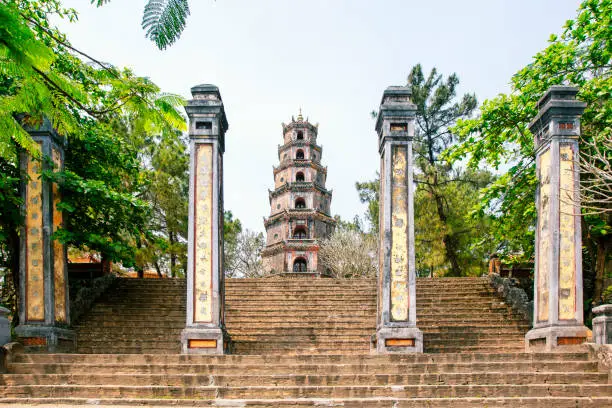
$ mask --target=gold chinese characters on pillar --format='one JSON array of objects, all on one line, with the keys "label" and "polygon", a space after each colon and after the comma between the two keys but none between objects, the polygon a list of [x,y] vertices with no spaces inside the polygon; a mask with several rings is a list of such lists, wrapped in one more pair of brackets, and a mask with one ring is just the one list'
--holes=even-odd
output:
[{"label": "gold chinese characters on pillar", "polygon": [[559,252],[559,320],[571,320],[575,318],[576,305],[575,266],[575,218],[576,204],[574,201],[575,192],[574,181],[574,166],[573,151],[570,145],[565,144],[560,146],[560,172],[559,177],[560,181],[559,214],[559,237],[560,241]]},{"label": "gold chinese characters on pillar", "polygon": [[[31,156],[27,159],[27,169],[28,181],[26,187],[26,218],[25,222],[26,238],[25,274],[26,284],[26,321],[44,321],[45,317],[44,296],[43,226],[42,184],[41,173],[41,161]],[[37,150],[41,152],[41,145],[37,144]]]},{"label": "gold chinese characters on pillar", "polygon": [[407,148],[403,146],[394,146],[392,151],[391,188],[391,300],[391,321],[408,321],[409,292],[408,287],[408,250],[407,243],[408,211],[407,156]]},{"label": "gold chinese characters on pillar", "polygon": [[[66,293],[65,270],[65,256],[64,245],[56,239],[53,242],[54,291],[55,307],[55,321],[62,323],[66,323]],[[53,229],[54,234],[63,224],[62,212],[57,209],[57,205],[60,203],[61,199],[58,183],[52,183],[52,187],[53,201],[52,199]],[[62,167],[61,153],[54,147],[52,150],[52,158],[56,171],[60,171]]]},{"label": "gold chinese characters on pillar", "polygon": [[193,249],[194,263],[194,323],[205,323],[212,322],[212,287],[213,237],[212,233],[213,211],[212,205],[213,193],[213,148],[211,144],[196,144],[195,171],[194,217],[195,221],[194,230],[194,245]]},{"label": "gold chinese characters on pillar", "polygon": [[550,181],[551,175],[551,151],[547,150],[539,156],[540,186],[540,196],[538,214],[538,234],[539,238],[538,253],[538,274],[537,278],[538,294],[538,314],[537,318],[541,323],[549,320],[549,279],[548,275],[550,266],[551,236],[550,197],[551,189]]}]

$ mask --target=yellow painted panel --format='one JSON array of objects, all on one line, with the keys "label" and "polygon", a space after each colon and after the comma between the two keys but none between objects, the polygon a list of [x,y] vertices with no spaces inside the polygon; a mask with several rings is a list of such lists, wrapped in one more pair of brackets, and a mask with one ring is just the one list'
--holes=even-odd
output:
[{"label": "yellow painted panel", "polygon": [[415,344],[415,339],[386,339],[385,342],[385,346],[390,347],[413,347]]},{"label": "yellow painted panel", "polygon": [[549,278],[550,268],[549,259],[551,248],[551,227],[550,206],[550,199],[551,187],[550,183],[551,171],[551,151],[548,150],[539,156],[540,180],[540,198],[538,212],[538,231],[539,235],[538,252],[538,275],[537,279],[538,295],[538,322],[546,322],[549,318]]},{"label": "yellow painted panel", "polygon": [[[65,269],[65,255],[64,246],[57,240],[53,240],[54,270],[54,288],[55,310],[55,318],[57,322],[63,323],[67,323],[66,312],[67,303],[66,294]],[[60,202],[61,198],[58,183],[52,183],[53,202],[52,212],[53,216],[53,232],[57,231],[62,226],[63,220],[63,213],[57,210],[57,206]],[[59,171],[62,167],[61,153],[53,147],[52,153],[52,157],[55,168]]]},{"label": "yellow painted panel", "polygon": [[560,225],[559,274],[559,320],[570,320],[575,318],[576,307],[575,262],[575,218],[574,214],[577,210],[574,201],[575,192],[574,189],[574,168],[573,151],[570,145],[560,145]]},{"label": "yellow painted panel", "polygon": [[407,234],[408,216],[407,164],[407,150],[405,146],[394,146],[392,155],[391,206],[391,283],[391,321],[404,321],[408,320],[409,293],[408,288],[408,238]]},{"label": "yellow painted panel", "polygon": [[213,339],[190,339],[188,343],[189,348],[216,348],[217,346],[217,341]]},{"label": "yellow painted panel", "polygon": [[209,144],[196,144],[195,171],[195,186],[194,199],[195,217],[193,250],[194,262],[194,321],[198,323],[205,323],[212,322],[212,284],[213,238],[212,232],[213,212],[213,146]]},{"label": "yellow painted panel", "polygon": [[[26,321],[44,321],[45,316],[44,295],[44,271],[43,267],[44,263],[43,254],[43,217],[42,194],[41,162],[30,156],[27,160],[27,172],[29,179],[26,188],[26,217],[25,221],[26,231],[26,257],[25,261],[26,267]],[[41,151],[41,145],[37,143],[37,149]]]}]

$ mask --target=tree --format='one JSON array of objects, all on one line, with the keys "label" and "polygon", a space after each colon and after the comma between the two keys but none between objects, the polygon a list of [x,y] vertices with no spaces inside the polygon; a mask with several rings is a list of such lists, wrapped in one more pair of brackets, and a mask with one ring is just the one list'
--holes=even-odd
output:
[{"label": "tree", "polygon": [[[529,122],[537,113],[537,101],[552,84],[573,84],[581,88],[577,97],[588,104],[582,118],[581,153],[581,177],[583,201],[583,233],[585,248],[583,259],[585,298],[600,302],[602,284],[591,285],[603,280],[605,266],[612,246],[612,215],[609,197],[609,178],[601,179],[602,174],[609,174],[609,136],[612,132],[612,80],[610,59],[612,54],[612,2],[608,0],[584,0],[580,6],[576,18],[566,22],[563,32],[560,36],[552,35],[546,48],[534,56],[533,61],[512,77],[512,92],[484,102],[479,117],[459,121],[454,130],[460,137],[461,143],[448,151],[448,157],[453,160],[469,159],[468,165],[476,169],[484,163],[498,169],[511,167],[484,191],[478,210],[493,217],[495,239],[505,243],[505,254],[518,249],[528,258],[533,254],[536,211],[534,198],[537,182],[535,174],[535,156],[533,138],[528,129]],[[600,189],[592,189],[600,181],[605,182]]]},{"label": "tree", "polygon": [[337,225],[333,234],[328,238],[322,241],[319,251],[319,260],[325,269],[330,272],[331,276],[335,278],[351,279],[356,278],[375,278],[378,263],[377,252],[376,235],[370,234],[364,234],[352,228],[347,228]]},{"label": "tree", "polygon": [[[475,204],[474,196],[478,194],[478,190],[492,180],[491,173],[484,171],[461,171],[440,157],[441,153],[456,141],[456,136],[449,130],[459,119],[469,117],[476,107],[477,103],[474,94],[466,94],[456,102],[456,89],[460,81],[455,73],[445,79],[435,68],[426,76],[418,63],[410,72],[407,85],[412,91],[412,100],[416,107],[416,125],[414,149],[415,161],[415,181],[417,185],[415,197],[415,237],[420,254],[427,254],[418,258],[420,273],[433,273],[434,268],[438,275],[446,274],[456,276],[478,273],[487,251],[482,248],[475,249],[479,242],[484,243],[477,237],[486,233],[487,223],[469,216],[471,209],[469,203]],[[374,231],[378,231],[379,178],[356,185],[362,202],[368,203],[366,216]]]},{"label": "tree", "polygon": [[231,277],[252,278],[264,276],[266,273],[263,269],[261,253],[265,244],[263,233],[257,233],[247,229],[244,231],[240,231],[236,237],[236,241],[232,256],[229,257],[231,263],[225,264],[225,273],[227,277]]},{"label": "tree", "polygon": [[186,273],[187,265],[187,246],[189,187],[189,157],[186,141],[180,132],[167,132],[159,136],[151,138],[140,149],[148,181],[145,196],[152,208],[152,216],[149,220],[155,238],[150,244],[147,252],[150,257],[144,257],[143,262],[153,265],[160,276],[165,269],[172,278]]},{"label": "tree", "polygon": [[[145,36],[154,42],[161,51],[177,41],[185,27],[187,18],[190,13],[188,0],[148,0],[144,8],[142,23],[142,27],[146,32]],[[109,0],[91,0],[91,4],[95,4],[99,7],[111,1]]]},{"label": "tree", "polygon": [[[464,94],[460,101],[455,101],[457,87],[460,81],[456,74],[451,74],[446,80],[434,67],[426,78],[419,63],[412,69],[408,77],[408,86],[412,92],[411,100],[416,106],[416,125],[414,151],[417,171],[414,176],[418,186],[427,192],[435,209],[436,217],[445,228],[440,229],[445,253],[445,258],[449,265],[448,274],[455,276],[462,276],[464,267],[460,261],[462,249],[460,244],[461,236],[470,232],[470,228],[457,228],[451,220],[453,208],[449,205],[449,197],[445,192],[449,184],[471,182],[471,180],[459,178],[460,173],[453,173],[452,165],[439,159],[441,153],[455,142],[456,138],[450,129],[459,119],[469,117],[477,105],[476,97],[472,94]],[[461,215],[453,218],[461,220]]]},{"label": "tree", "polygon": [[355,186],[358,192],[359,198],[362,203],[366,203],[368,207],[366,211],[365,217],[370,227],[370,231],[375,234],[379,232],[379,195],[380,181],[378,173],[377,176],[374,180],[362,182],[356,182]]},{"label": "tree", "polygon": [[17,232],[23,221],[20,215],[21,197],[17,180],[20,150],[28,152],[37,159],[42,159],[23,125],[35,127],[47,119],[57,131],[68,139],[64,171],[43,172],[42,177],[59,184],[64,196],[57,208],[65,213],[66,225],[52,236],[67,245],[99,251],[102,257],[136,267],[143,247],[157,239],[149,224],[151,205],[145,198],[146,187],[149,181],[138,155],[138,144],[147,136],[186,129],[185,120],[178,110],[184,102],[179,96],[161,93],[159,88],[146,78],[135,76],[130,70],[120,70],[73,47],[62,33],[49,23],[50,16],[75,20],[75,10],[63,9],[58,0],[30,1],[7,0],[0,3],[0,125],[1,179],[4,196],[0,217],[1,267],[7,270],[11,280],[17,287],[19,249]]}]

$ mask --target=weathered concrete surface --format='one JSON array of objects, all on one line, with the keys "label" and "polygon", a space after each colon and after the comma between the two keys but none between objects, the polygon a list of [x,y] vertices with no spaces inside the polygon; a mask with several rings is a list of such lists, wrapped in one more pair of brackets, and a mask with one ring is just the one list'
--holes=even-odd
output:
[{"label": "weathered concrete surface", "polygon": [[603,344],[612,345],[612,305],[606,304],[593,308],[592,312],[595,316],[592,322],[593,326],[593,341],[597,344]]},{"label": "weathered concrete surface", "polygon": [[10,323],[8,317],[11,311],[3,307],[0,307],[0,347],[7,343],[11,342],[11,336]]},{"label": "weathered concrete surface", "polygon": [[533,301],[530,301],[525,291],[519,287],[513,278],[502,277],[497,274],[491,274],[489,277],[491,285],[506,302],[509,305],[524,318],[529,321],[533,321]]}]

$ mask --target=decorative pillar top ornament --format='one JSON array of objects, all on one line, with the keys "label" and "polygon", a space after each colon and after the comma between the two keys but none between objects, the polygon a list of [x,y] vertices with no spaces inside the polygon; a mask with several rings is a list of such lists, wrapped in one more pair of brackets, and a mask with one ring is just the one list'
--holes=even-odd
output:
[{"label": "decorative pillar top ornament", "polygon": [[416,110],[416,105],[412,102],[411,95],[412,93],[410,88],[405,86],[390,86],[384,91],[379,111],[375,128],[379,138],[379,150],[383,148],[385,141],[400,140],[412,140],[414,136],[413,126]]},{"label": "decorative pillar top ornament", "polygon": [[185,107],[189,120],[189,136],[193,139],[206,139],[215,138],[219,139],[221,151],[224,151],[224,136],[229,127],[222,99],[218,87],[210,84],[201,84],[191,88],[192,98]]},{"label": "decorative pillar top ornament", "polygon": [[580,118],[587,104],[575,99],[579,89],[572,86],[556,85],[551,87],[540,99],[537,104],[539,112],[529,125],[530,130],[534,136],[536,150],[540,150],[548,145],[553,137],[555,138],[578,139],[580,135]]}]

